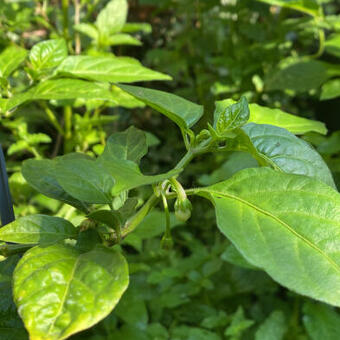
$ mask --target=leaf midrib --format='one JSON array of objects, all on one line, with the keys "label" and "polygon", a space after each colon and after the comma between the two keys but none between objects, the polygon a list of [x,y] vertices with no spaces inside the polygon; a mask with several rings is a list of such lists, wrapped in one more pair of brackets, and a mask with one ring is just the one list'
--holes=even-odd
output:
[{"label": "leaf midrib", "polygon": [[303,236],[298,233],[291,227],[286,223],[279,218],[267,211],[247,201],[246,201],[239,197],[232,195],[231,194],[213,190],[197,189],[196,192],[206,192],[212,195],[218,195],[226,198],[233,199],[240,202],[269,217],[273,219],[280,224],[295,236],[302,240],[302,241],[325,257],[340,275],[340,268],[335,261],[326,254],[323,250],[319,248],[310,241]]}]

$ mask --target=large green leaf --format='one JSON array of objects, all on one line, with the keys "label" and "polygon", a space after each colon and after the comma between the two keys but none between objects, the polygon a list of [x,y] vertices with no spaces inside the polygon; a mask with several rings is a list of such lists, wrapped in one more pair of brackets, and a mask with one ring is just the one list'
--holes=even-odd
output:
[{"label": "large green leaf", "polygon": [[318,88],[328,79],[335,75],[340,74],[340,66],[335,65],[312,59],[303,58],[299,59],[292,59],[284,60],[276,71],[272,72],[268,77],[266,81],[266,86],[267,90],[285,90],[287,89],[299,92],[303,92]]},{"label": "large green leaf", "polygon": [[275,109],[262,106],[253,103],[249,105],[250,111],[250,117],[249,122],[253,122],[259,124],[268,124],[278,126],[284,128],[292,133],[300,135],[309,132],[316,132],[322,134],[327,134],[327,129],[324,123],[317,121],[308,119],[290,114],[283,111],[279,109]]},{"label": "large green leaf", "polygon": [[268,4],[278,6],[290,8],[295,10],[300,11],[315,17],[321,15],[322,13],[322,9],[320,5],[318,4],[317,0],[257,0],[263,2],[264,2]]},{"label": "large green leaf", "polygon": [[10,257],[3,261],[0,261],[0,302],[1,300],[0,309],[0,340],[25,340],[29,338],[23,324],[17,313],[16,307],[13,300],[12,293],[12,277],[13,271],[19,259],[19,256],[15,255]]},{"label": "large green leaf", "polygon": [[64,190],[72,196],[82,201],[90,203],[107,204],[111,203],[112,200],[111,195],[111,191],[115,183],[115,181],[110,174],[95,161],[86,159],[64,159],[62,158],[57,161],[56,168],[56,178]]},{"label": "large green leaf", "polygon": [[25,102],[33,100],[49,100],[53,99],[57,100],[66,99],[75,99],[79,98],[88,99],[97,99],[111,102],[118,104],[115,100],[114,96],[109,89],[109,84],[102,84],[75,79],[58,79],[54,80],[48,80],[44,81],[24,92],[16,94],[1,105],[2,111],[8,111]]},{"label": "large green leaf", "polygon": [[268,168],[244,169],[229,180],[208,187],[196,189],[195,192],[210,199],[215,205],[218,226],[222,233],[230,239],[247,261],[256,266],[263,269],[276,281],[294,291],[339,307],[340,304],[340,194],[329,186],[306,176],[294,175],[276,172]]},{"label": "large green leaf", "polygon": [[320,100],[327,100],[335,98],[340,96],[340,80],[338,77],[337,79],[333,79],[328,81],[322,86],[321,91]]},{"label": "large green leaf", "polygon": [[[267,163],[277,170],[288,173],[299,174],[313,177],[322,181],[331,186],[336,187],[331,172],[322,158],[307,142],[297,137],[288,131],[279,127],[261,124],[250,123],[241,128],[249,138],[252,145],[248,150],[254,157],[263,159],[264,163]],[[240,148],[247,148],[247,144],[240,144]]]},{"label": "large green leaf", "polygon": [[0,77],[6,79],[13,71],[17,69],[20,64],[25,60],[27,55],[27,51],[24,49],[17,46],[8,46],[0,55]]},{"label": "large green leaf", "polygon": [[51,160],[26,160],[23,164],[22,169],[22,173],[27,182],[35,189],[46,196],[50,197],[71,205],[82,211],[87,212],[87,208],[85,204],[78,200],[73,197],[66,192],[57,181],[56,172],[56,162]]},{"label": "large green leaf", "polygon": [[56,71],[58,75],[70,77],[74,77],[103,82],[114,82],[112,83],[121,82],[126,83],[142,81],[159,80],[171,80],[170,76],[157,72],[142,66],[139,62],[124,58],[114,57],[84,56],[68,56],[59,66]]},{"label": "large green leaf", "polygon": [[67,47],[66,43],[64,39],[53,39],[51,40],[47,40],[40,42],[33,46],[30,52],[29,57],[31,63],[33,67],[37,70],[41,70],[50,69],[55,67],[59,65],[67,56]]},{"label": "large green leaf", "polygon": [[[250,112],[250,116],[248,122],[251,122],[259,124],[268,124],[278,126],[284,128],[289,131],[295,134],[304,134],[308,132],[316,132],[322,134],[327,134],[327,129],[324,123],[317,121],[308,119],[291,114],[278,109],[261,106],[252,102],[249,106]],[[232,104],[236,102],[231,99],[224,100],[215,102],[216,107],[215,112],[225,109]]]},{"label": "large green leaf", "polygon": [[303,323],[306,329],[308,334],[312,340],[338,340],[340,332],[340,316],[338,312],[331,307],[320,303],[306,302],[303,307]]},{"label": "large green leaf", "polygon": [[148,149],[146,141],[146,136],[144,132],[132,126],[123,132],[119,132],[111,135],[107,141],[103,157],[109,159],[113,156],[113,160],[121,159],[122,160],[127,160],[139,163],[140,159],[146,154]]},{"label": "large green leaf", "polygon": [[157,90],[128,85],[119,85],[120,88],[159,112],[162,113],[172,120],[179,126],[184,129],[190,128],[193,125],[200,119],[203,114],[203,106],[191,102],[187,100],[172,94]]},{"label": "large green leaf", "polygon": [[127,264],[124,258],[119,252],[102,246],[98,246],[87,253],[82,253],[71,247],[57,244],[47,247],[35,247],[28,251],[19,262],[14,273],[14,299],[31,339],[40,340],[59,340],[64,339],[75,333],[92,326],[109,314],[118,302],[128,285],[128,271]]},{"label": "large green leaf", "polygon": [[288,326],[286,322],[285,321],[285,316],[283,312],[279,310],[275,310],[275,311],[271,313],[267,319],[262,323],[258,329],[255,334],[255,340],[282,340],[284,335],[287,330]]},{"label": "large green leaf", "polygon": [[146,176],[142,174],[137,164],[141,158],[147,151],[146,139],[145,134],[141,131],[132,127],[123,132],[113,134],[108,140],[103,153],[98,157],[97,162],[101,168],[104,168],[115,180],[115,185],[112,193],[117,194],[125,190],[129,190],[137,187],[162,181],[179,173],[180,170],[173,170],[167,173],[151,176]]},{"label": "large green leaf", "polygon": [[111,0],[106,6],[98,15],[96,21],[96,25],[101,34],[106,35],[110,35],[117,32],[120,32],[126,22],[128,10],[128,4],[126,0]]},{"label": "large green leaf", "polygon": [[13,242],[21,244],[51,244],[56,243],[64,239],[75,237],[79,231],[68,221],[62,218],[38,214],[36,215],[24,216],[8,224],[0,229],[0,240],[8,242]]}]

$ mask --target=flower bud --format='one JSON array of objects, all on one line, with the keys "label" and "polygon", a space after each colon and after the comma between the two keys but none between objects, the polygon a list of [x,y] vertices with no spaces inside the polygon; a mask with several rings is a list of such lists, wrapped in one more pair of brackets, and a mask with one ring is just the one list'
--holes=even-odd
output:
[{"label": "flower bud", "polygon": [[192,207],[191,202],[189,201],[190,200],[186,198],[183,200],[177,199],[174,206],[175,210],[175,215],[177,219],[183,222],[185,222],[191,217],[191,213]]}]

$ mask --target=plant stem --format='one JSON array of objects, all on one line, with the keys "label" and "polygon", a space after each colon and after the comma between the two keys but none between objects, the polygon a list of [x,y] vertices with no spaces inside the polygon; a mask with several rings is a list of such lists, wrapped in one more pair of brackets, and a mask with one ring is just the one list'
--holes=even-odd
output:
[{"label": "plant stem", "polygon": [[[74,0],[74,12],[75,10],[74,17],[74,21],[75,25],[79,24],[80,22],[80,7],[79,0]],[[78,32],[76,32],[75,35],[75,54],[77,54],[77,55],[81,53],[81,43],[80,36]]]},{"label": "plant stem", "polygon": [[182,169],[188,165],[193,158],[194,156],[194,154],[190,148],[181,160],[180,160],[174,168],[175,169]]},{"label": "plant stem", "polygon": [[153,194],[138,212],[127,221],[124,226],[122,230],[122,236],[123,238],[130,233],[135,230],[137,226],[141,223],[144,218],[149,212],[156,204],[157,203],[159,198],[154,194]]},{"label": "plant stem", "polygon": [[0,245],[0,255],[5,257],[9,257],[9,256],[25,252],[27,250],[33,247],[34,245],[8,244],[2,244],[4,245]]},{"label": "plant stem", "polygon": [[62,0],[62,4],[63,22],[63,34],[66,41],[68,41],[69,36],[68,27],[68,9],[69,5],[68,0]]},{"label": "plant stem", "polygon": [[70,148],[69,141],[71,139],[72,135],[72,110],[71,106],[65,106],[64,109],[64,116],[65,134],[64,132],[65,143],[64,148],[65,152],[70,152]]},{"label": "plant stem", "polygon": [[58,134],[64,135],[64,132],[55,115],[51,109],[44,103],[43,106],[45,110],[45,112],[47,116],[52,124],[57,130],[60,133]]},{"label": "plant stem", "polygon": [[318,50],[315,54],[314,57],[316,58],[321,57],[324,51],[325,47],[325,33],[323,29],[319,29],[318,31],[319,37],[319,46]]}]

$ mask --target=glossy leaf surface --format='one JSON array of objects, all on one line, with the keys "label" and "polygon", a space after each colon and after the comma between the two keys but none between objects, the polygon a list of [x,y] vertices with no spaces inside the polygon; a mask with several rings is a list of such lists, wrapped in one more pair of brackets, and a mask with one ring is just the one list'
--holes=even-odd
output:
[{"label": "glossy leaf surface", "polygon": [[96,21],[96,25],[102,34],[109,35],[121,31],[121,30],[126,22],[128,9],[128,5],[127,0],[110,0],[106,6],[98,15]]},{"label": "glossy leaf surface", "polygon": [[14,272],[14,299],[31,339],[58,340],[65,339],[75,333],[92,326],[109,314],[118,302],[128,285],[128,271],[127,264],[123,256],[116,251],[102,246],[98,246],[87,253],[82,253],[72,247],[61,245],[55,245],[47,247],[35,247],[30,250],[21,258]]},{"label": "glossy leaf surface", "polygon": [[58,182],[56,175],[56,162],[51,160],[26,160],[23,164],[22,173],[27,182],[35,189],[46,196],[59,200],[63,202],[71,205],[81,210],[86,212],[86,205],[81,202],[70,195],[64,190]]},{"label": "glossy leaf surface", "polygon": [[198,189],[196,192],[208,198],[214,203],[217,217],[217,224],[222,233],[230,239],[247,261],[256,266],[263,269],[277,282],[296,292],[340,307],[340,244],[339,240],[340,212],[340,196],[338,192],[323,183],[304,176],[286,174],[277,172],[267,168],[243,170],[230,179],[206,188]]},{"label": "glossy leaf surface", "polygon": [[320,100],[329,100],[340,96],[340,79],[334,79],[327,81],[322,87],[321,91]]},{"label": "glossy leaf surface", "polygon": [[20,47],[16,46],[10,46],[5,49],[0,55],[0,77],[6,79],[13,71],[17,69],[20,64],[25,60],[27,55],[27,51],[24,49]]},{"label": "glossy leaf surface", "polygon": [[41,244],[43,245],[56,243],[64,239],[75,237],[78,233],[76,228],[68,221],[62,218],[38,214],[34,215],[24,216],[8,224],[0,229],[0,240],[8,242],[13,242],[21,244]]},{"label": "glossy leaf surface", "polygon": [[95,161],[84,159],[61,159],[57,161],[56,168],[56,178],[64,190],[72,196],[82,201],[90,203],[98,203],[105,204],[111,202],[111,190],[114,186],[115,182],[111,175]]},{"label": "glossy leaf surface", "polygon": [[43,41],[33,46],[30,52],[29,57],[30,61],[32,65],[36,70],[40,70],[49,69],[58,66],[67,56],[67,46],[65,40],[61,39],[55,39]]},{"label": "glossy leaf surface", "polygon": [[156,80],[171,80],[170,76],[154,71],[143,66],[136,60],[132,62],[130,59],[116,57],[68,56],[61,64],[56,71],[58,75],[70,77],[74,77],[103,82],[124,82],[128,83],[132,82]]},{"label": "glossy leaf surface", "polygon": [[200,119],[203,114],[203,106],[199,105],[177,96],[166,92],[140,87],[128,85],[119,85],[120,88],[157,111],[165,115],[179,126],[184,129],[190,128],[192,126]]},{"label": "glossy leaf surface", "polygon": [[[334,181],[331,173],[323,159],[308,143],[303,140],[298,138],[287,130],[275,126],[250,123],[245,126],[242,129],[248,136],[258,155],[261,158],[276,169],[288,173],[299,174],[313,177],[322,181],[331,186],[335,187]],[[252,147],[250,151],[252,154]]]}]

